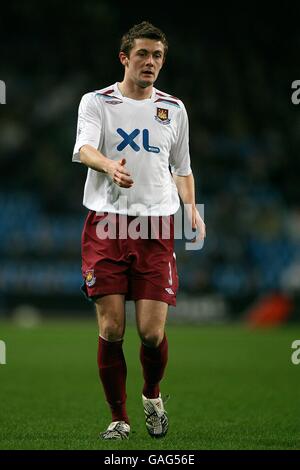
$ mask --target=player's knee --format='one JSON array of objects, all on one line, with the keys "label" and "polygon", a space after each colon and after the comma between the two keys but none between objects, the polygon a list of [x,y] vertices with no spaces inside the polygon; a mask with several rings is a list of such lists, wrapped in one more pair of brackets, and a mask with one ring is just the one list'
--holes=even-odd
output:
[{"label": "player's knee", "polygon": [[102,337],[109,341],[114,341],[118,340],[122,338],[124,333],[123,329],[123,325],[116,321],[111,321],[109,322],[103,322],[100,327],[100,333]]},{"label": "player's knee", "polygon": [[154,347],[154,348],[158,347],[162,340],[163,340],[164,332],[165,331],[157,330],[156,331],[142,332],[140,334],[141,339],[143,343],[144,344],[149,347]]}]

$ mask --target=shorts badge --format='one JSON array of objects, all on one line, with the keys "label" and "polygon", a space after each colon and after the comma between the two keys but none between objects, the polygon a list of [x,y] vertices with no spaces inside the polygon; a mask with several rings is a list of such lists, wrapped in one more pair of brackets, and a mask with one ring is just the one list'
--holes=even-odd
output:
[{"label": "shorts badge", "polygon": [[157,121],[165,125],[170,123],[170,119],[168,117],[168,109],[160,108],[158,106],[157,111],[155,118]]},{"label": "shorts badge", "polygon": [[95,283],[96,281],[96,277],[94,275],[94,271],[93,269],[91,270],[86,271],[86,275],[85,280],[86,284],[88,287],[92,287]]}]

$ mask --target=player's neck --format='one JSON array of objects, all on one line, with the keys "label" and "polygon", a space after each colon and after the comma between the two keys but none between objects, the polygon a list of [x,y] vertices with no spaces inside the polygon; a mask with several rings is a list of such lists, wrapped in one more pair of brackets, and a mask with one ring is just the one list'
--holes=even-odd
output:
[{"label": "player's neck", "polygon": [[128,82],[123,81],[118,83],[118,86],[119,90],[123,96],[129,98],[133,99],[138,100],[150,99],[152,95],[153,91],[153,87],[152,85],[148,87],[144,88],[137,86],[138,85],[128,83]]}]

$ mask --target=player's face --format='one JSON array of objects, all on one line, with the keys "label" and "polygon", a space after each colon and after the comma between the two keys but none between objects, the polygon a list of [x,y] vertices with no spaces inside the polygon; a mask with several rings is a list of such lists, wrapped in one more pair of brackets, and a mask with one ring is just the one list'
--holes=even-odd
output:
[{"label": "player's face", "polygon": [[151,85],[155,82],[164,62],[164,46],[161,41],[141,38],[143,39],[136,39],[133,47],[130,52],[129,58],[125,62],[126,72],[127,76],[139,86],[145,88]]}]

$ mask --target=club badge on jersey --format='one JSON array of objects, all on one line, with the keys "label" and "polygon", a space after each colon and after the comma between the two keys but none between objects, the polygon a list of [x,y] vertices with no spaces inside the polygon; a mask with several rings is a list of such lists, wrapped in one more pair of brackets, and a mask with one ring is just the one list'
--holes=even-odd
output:
[{"label": "club badge on jersey", "polygon": [[165,125],[170,123],[170,119],[168,117],[168,109],[160,108],[158,106],[157,111],[155,118],[157,121]]}]

